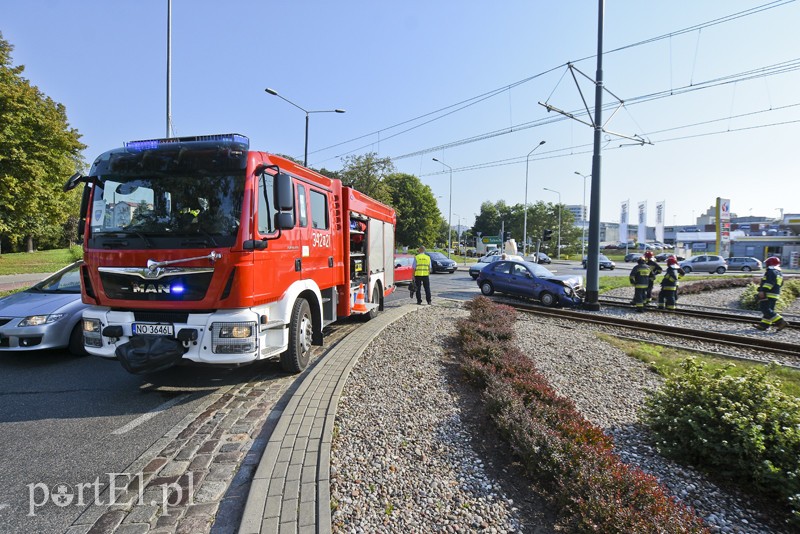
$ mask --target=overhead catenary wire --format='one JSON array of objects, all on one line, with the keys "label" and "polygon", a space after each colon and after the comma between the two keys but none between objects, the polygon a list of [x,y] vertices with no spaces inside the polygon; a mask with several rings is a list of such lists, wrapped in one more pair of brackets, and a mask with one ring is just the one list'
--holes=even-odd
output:
[{"label": "overhead catenary wire", "polygon": [[[438,109],[372,132],[312,151],[311,154],[319,153],[395,129],[429,117],[433,118],[381,139],[383,141],[399,136],[463,110],[511,89],[545,75],[567,65],[565,63],[520,80]],[[611,54],[660,41],[691,32],[733,21],[745,17],[754,15],[793,3],[797,0],[775,0],[767,3],[660,35],[618,47],[604,52],[604,54]],[[339,159],[345,156],[373,146],[375,142],[371,142],[340,154],[324,159],[320,163],[334,159]],[[582,62],[596,57],[596,53],[573,61],[572,63]]]}]

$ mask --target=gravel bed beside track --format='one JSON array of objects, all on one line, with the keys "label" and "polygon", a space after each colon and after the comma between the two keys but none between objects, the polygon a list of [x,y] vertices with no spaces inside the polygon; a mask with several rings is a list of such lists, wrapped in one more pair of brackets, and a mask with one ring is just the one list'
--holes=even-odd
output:
[{"label": "gravel bed beside track", "polygon": [[[333,532],[454,532],[475,531],[498,532],[551,532],[553,527],[545,521],[535,526],[503,492],[504,480],[492,477],[473,445],[478,436],[470,436],[446,370],[448,337],[455,335],[455,319],[467,316],[463,308],[437,304],[405,316],[373,342],[355,366],[345,386],[336,419],[337,428],[331,455],[331,493],[336,505],[333,515]],[[716,486],[701,474],[657,455],[647,429],[637,423],[637,413],[648,390],[658,387],[663,381],[644,365],[598,339],[593,331],[607,328],[576,327],[574,322],[558,319],[534,318],[518,313],[517,330],[519,347],[530,356],[559,392],[573,400],[581,412],[615,439],[617,453],[625,460],[656,476],[673,494],[695,508],[716,532],[766,533],[787,532],[759,515],[747,499]],[[727,296],[716,293],[702,295],[705,305],[721,306]],[[691,295],[684,295],[679,302],[688,304]],[[657,313],[645,313],[644,317],[664,317]],[[775,334],[784,337],[788,330]]]}]

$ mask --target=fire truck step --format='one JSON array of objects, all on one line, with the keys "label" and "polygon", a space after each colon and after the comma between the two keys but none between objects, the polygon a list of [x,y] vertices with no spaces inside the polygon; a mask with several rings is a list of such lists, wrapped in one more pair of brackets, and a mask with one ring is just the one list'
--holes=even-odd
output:
[{"label": "fire truck step", "polygon": [[274,320],[266,323],[262,325],[262,329],[272,329],[281,328],[285,325],[284,324],[282,320]]}]

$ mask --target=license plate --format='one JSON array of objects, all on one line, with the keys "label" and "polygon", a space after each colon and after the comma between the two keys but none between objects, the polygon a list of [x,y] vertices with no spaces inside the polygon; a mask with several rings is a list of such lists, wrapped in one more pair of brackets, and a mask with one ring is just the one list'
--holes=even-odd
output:
[{"label": "license plate", "polygon": [[132,331],[133,335],[157,335],[174,336],[174,329],[172,324],[159,324],[137,323],[132,324]]}]

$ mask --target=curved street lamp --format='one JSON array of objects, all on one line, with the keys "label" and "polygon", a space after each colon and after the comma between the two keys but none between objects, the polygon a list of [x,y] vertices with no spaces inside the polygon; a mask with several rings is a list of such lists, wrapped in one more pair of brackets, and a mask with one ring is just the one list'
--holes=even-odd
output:
[{"label": "curved street lamp", "polygon": [[346,111],[342,109],[324,110],[307,110],[284,97],[271,88],[266,88],[265,91],[269,94],[280,98],[302,111],[306,114],[305,125],[305,141],[303,165],[307,167],[308,140],[309,122],[309,114],[314,113],[345,113]]},{"label": "curved street lamp", "polygon": [[542,188],[545,190],[556,193],[558,196],[558,201],[559,205],[558,212],[558,226],[557,247],[557,258],[560,259],[561,241],[561,195],[559,191],[554,190],[547,188]]},{"label": "curved street lamp", "polygon": [[526,171],[525,186],[524,209],[523,236],[523,255],[527,255],[527,220],[528,204],[527,200],[528,186],[528,177],[529,159],[532,153],[542,145],[545,144],[545,140],[541,140],[539,144],[530,151],[526,157]]},{"label": "curved street lamp", "polygon": [[582,230],[582,259],[585,258],[585,244],[586,216],[587,208],[585,203],[586,201],[585,197],[586,193],[586,179],[591,177],[591,175],[584,175],[575,170],[574,174],[578,175],[584,178],[583,199],[583,203],[581,208]]},{"label": "curved street lamp", "polygon": [[447,246],[448,258],[450,258],[450,252],[452,241],[451,237],[452,231],[452,167],[441,161],[436,158],[432,158],[434,162],[438,162],[449,169],[449,174],[450,178],[449,183],[449,209],[448,232],[448,242]]}]

